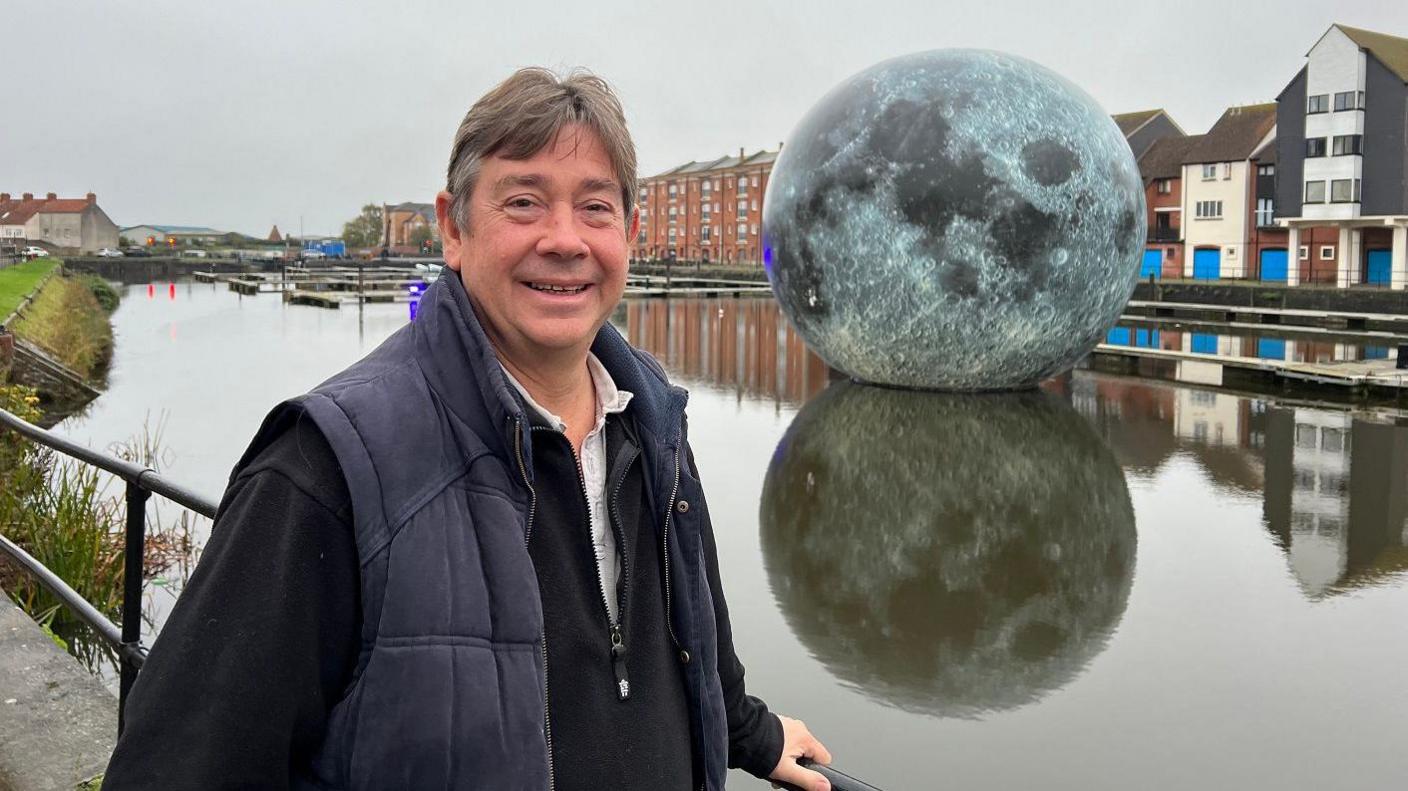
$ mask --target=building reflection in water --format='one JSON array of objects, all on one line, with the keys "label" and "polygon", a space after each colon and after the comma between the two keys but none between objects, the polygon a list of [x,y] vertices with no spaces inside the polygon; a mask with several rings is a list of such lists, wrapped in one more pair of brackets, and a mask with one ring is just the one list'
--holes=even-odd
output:
[{"label": "building reflection in water", "polygon": [[917,393],[838,382],[804,406],[784,435],[766,475],[760,513],[761,545],[771,587],[794,634],[835,676],[865,694],[907,710],[959,718],[1024,705],[1068,683],[1101,651],[1124,611],[1133,575],[1136,540],[1134,516],[1121,468],[1090,425],[1057,396],[1039,391],[982,396]]},{"label": "building reflection in water", "polygon": [[748,397],[799,404],[824,389],[831,375],[825,363],[805,346],[772,299],[723,299],[637,299],[624,301],[624,316],[613,317],[633,344],[654,354],[673,373],[692,383],[701,383]]},{"label": "building reflection in water", "polygon": [[1127,469],[1138,474],[1154,475],[1173,454],[1185,454],[1196,460],[1214,482],[1232,492],[1260,497],[1266,528],[1284,553],[1295,579],[1309,598],[1316,600],[1394,579],[1408,570],[1408,427],[1400,417],[1354,412],[1346,408],[1282,405],[1273,400],[1173,385],[1080,373],[1071,378],[1069,389],[1073,405],[1093,421]]}]

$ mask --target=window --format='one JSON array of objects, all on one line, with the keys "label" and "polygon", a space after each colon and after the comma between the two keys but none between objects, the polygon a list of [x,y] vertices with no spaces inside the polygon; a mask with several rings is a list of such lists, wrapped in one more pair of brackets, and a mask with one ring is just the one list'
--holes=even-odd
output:
[{"label": "window", "polygon": [[743,223],[737,224],[737,234],[741,237],[747,234],[747,225]]},{"label": "window", "polygon": [[668,187],[668,195],[672,198],[676,197],[677,193],[677,187],[675,183],[671,182]]},{"label": "window", "polygon": [[1347,155],[1362,155],[1362,135],[1358,134],[1351,135],[1340,135],[1332,137],[1332,154],[1336,156]]},{"label": "window", "polygon": [[1274,176],[1275,172],[1275,165],[1258,165],[1258,176]]},{"label": "window", "polygon": [[1360,109],[1364,109],[1366,105],[1365,104],[1365,91],[1357,91],[1357,107]]},{"label": "window", "polygon": [[1269,198],[1258,198],[1256,208],[1256,223],[1258,227],[1267,227],[1273,225],[1273,199]]},{"label": "window", "polygon": [[1195,207],[1195,219],[1219,219],[1222,217],[1223,205],[1223,201],[1197,201]]},{"label": "window", "polygon": [[756,200],[752,200],[750,203],[750,211],[758,211],[758,204]]},{"label": "window", "polygon": [[1308,97],[1307,106],[1307,114],[1315,114],[1328,112],[1328,94],[1321,94]]},{"label": "window", "polygon": [[1309,260],[1309,245],[1301,245],[1299,248],[1299,260],[1305,261]]},{"label": "window", "polygon": [[1156,192],[1159,194],[1171,194],[1171,179],[1158,179],[1156,182]]},{"label": "window", "polygon": [[708,203],[703,203],[702,208],[703,214],[707,216],[711,214],[711,210],[712,204]]},{"label": "window", "polygon": [[716,202],[713,204],[713,208],[715,212],[719,212],[720,210],[720,203]]},{"label": "window", "polygon": [[1322,157],[1326,156],[1326,139],[1322,137],[1320,138],[1306,138],[1306,158]]},{"label": "window", "polygon": [[677,222],[677,211],[676,207],[669,207],[669,221],[672,225]]},{"label": "window", "polygon": [[1231,178],[1231,162],[1227,163],[1222,163],[1222,178],[1226,180]]},{"label": "window", "polygon": [[711,182],[707,180],[702,183],[702,191],[705,193],[711,193]]},{"label": "window", "polygon": [[1335,256],[1334,255],[1335,250],[1334,246],[1320,246],[1319,257],[1322,260],[1333,260]]},{"label": "window", "polygon": [[1351,91],[1347,92],[1334,93],[1334,111],[1340,111],[1362,109],[1364,92],[1360,91]]},{"label": "window", "polygon": [[750,226],[750,235],[756,236],[758,232],[758,227],[755,223]]},{"label": "window", "polygon": [[1204,164],[1202,167],[1202,180],[1213,180],[1216,176],[1216,164]]},{"label": "window", "polygon": [[757,187],[759,183],[758,177],[759,176],[755,175],[751,177],[751,186]]},{"label": "window", "polygon": [[704,226],[701,230],[702,240],[705,242],[709,242],[711,239],[711,234],[712,228],[709,226]]},{"label": "window", "polygon": [[715,179],[713,183],[713,190],[717,190],[721,189],[720,180]]},{"label": "window", "polygon": [[747,177],[739,177],[737,184],[737,190],[739,195],[746,194],[748,183]]},{"label": "window", "polygon": [[1337,179],[1331,181],[1331,194],[1330,198],[1332,203],[1346,203],[1355,201],[1354,179]]},{"label": "window", "polygon": [[748,201],[745,199],[740,199],[737,204],[737,209],[738,213],[745,213],[748,208]]},{"label": "window", "polygon": [[1325,203],[1325,188],[1326,186],[1324,181],[1309,181],[1305,183],[1304,198],[1304,203]]}]

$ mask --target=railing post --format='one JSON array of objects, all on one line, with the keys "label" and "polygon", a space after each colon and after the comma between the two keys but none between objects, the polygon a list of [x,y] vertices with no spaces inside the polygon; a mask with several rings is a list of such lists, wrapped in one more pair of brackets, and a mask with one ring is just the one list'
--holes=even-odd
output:
[{"label": "railing post", "polygon": [[[126,498],[127,520],[125,535],[124,583],[121,637],[124,646],[137,649],[140,645],[142,618],[142,594],[145,551],[145,507],[151,493],[133,480],[126,483]],[[120,736],[125,724],[125,709],[128,695],[139,669],[124,652],[120,659],[120,685],[118,731]]]}]

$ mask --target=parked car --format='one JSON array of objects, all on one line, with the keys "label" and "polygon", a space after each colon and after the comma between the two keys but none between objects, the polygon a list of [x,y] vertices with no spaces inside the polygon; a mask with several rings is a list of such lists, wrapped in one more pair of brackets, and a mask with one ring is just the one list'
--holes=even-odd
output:
[{"label": "parked car", "polygon": [[272,249],[260,251],[255,260],[262,261],[283,261],[285,257],[283,250]]},{"label": "parked car", "polygon": [[152,257],[152,253],[148,249],[141,247],[128,247],[124,254],[128,257]]},{"label": "parked car", "polygon": [[179,257],[184,258],[208,258],[207,251],[195,249],[188,249],[180,252]]},{"label": "parked car", "polygon": [[327,255],[323,251],[309,249],[301,250],[300,258],[305,261],[322,260],[327,259]]},{"label": "parked car", "polygon": [[105,248],[100,249],[97,253],[97,257],[112,258],[124,257],[124,252],[114,248]]},{"label": "parked car", "polygon": [[32,259],[32,258],[49,256],[49,252],[43,248],[36,246],[28,246],[23,249],[21,255],[26,258]]}]

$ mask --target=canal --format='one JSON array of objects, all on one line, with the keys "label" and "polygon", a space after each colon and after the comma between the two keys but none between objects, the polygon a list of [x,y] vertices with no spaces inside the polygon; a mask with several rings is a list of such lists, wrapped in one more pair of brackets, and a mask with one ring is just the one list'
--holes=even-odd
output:
[{"label": "canal", "polygon": [[[710,502],[736,642],[750,687],[777,711],[805,719],[846,770],[887,789],[1292,788],[1380,789],[1408,787],[1408,413],[1333,406],[1077,370],[1034,393],[982,397],[926,395],[833,382],[767,299],[628,301],[612,319],[690,390],[691,437]],[[84,414],[59,425],[58,432],[99,448],[160,424],[168,476],[215,498],[267,409],[360,358],[408,320],[406,304],[332,310],[284,305],[276,295],[241,297],[220,284],[130,283],[114,319],[118,343],[108,391]],[[151,590],[152,630],[158,630],[180,581]],[[767,788],[735,772],[737,788]]]}]

